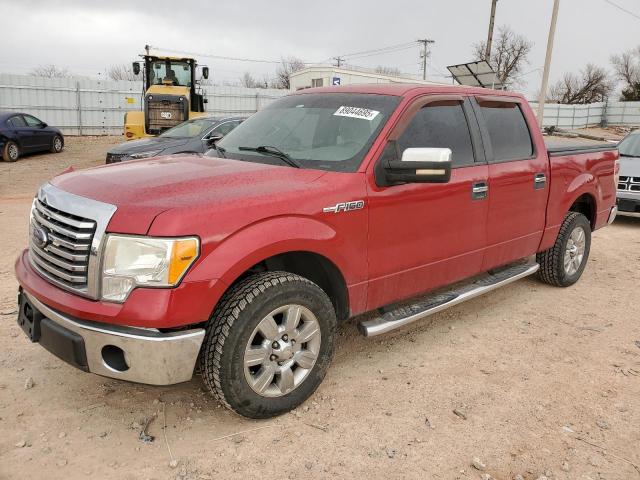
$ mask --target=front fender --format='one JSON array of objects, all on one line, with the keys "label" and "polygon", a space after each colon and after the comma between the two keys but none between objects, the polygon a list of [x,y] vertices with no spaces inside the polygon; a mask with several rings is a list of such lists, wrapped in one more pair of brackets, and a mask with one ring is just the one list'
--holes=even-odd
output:
[{"label": "front fender", "polygon": [[[351,276],[349,266],[355,259],[349,258],[350,252],[334,228],[327,224],[312,218],[300,216],[285,216],[266,219],[248,226],[234,233],[215,246],[203,246],[203,257],[189,274],[189,281],[196,281],[218,279],[230,285],[243,273],[252,266],[272,256],[288,252],[299,251],[311,252],[324,256],[336,265],[343,275],[347,283],[355,283],[358,279]],[[364,252],[361,253],[364,261]]]}]

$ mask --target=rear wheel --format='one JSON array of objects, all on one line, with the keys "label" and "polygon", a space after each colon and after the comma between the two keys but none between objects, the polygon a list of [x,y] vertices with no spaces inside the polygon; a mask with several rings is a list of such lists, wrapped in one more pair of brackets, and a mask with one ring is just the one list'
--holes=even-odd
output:
[{"label": "rear wheel", "polygon": [[20,153],[19,147],[16,143],[12,141],[8,141],[5,145],[2,151],[2,157],[4,161],[11,162],[18,160]]},{"label": "rear wheel", "polygon": [[216,397],[229,408],[244,416],[254,418],[268,418],[288,411],[299,405],[314,392],[323,379],[333,356],[336,316],[331,301],[323,290],[308,279],[286,272],[268,272],[254,275],[240,282],[225,294],[210,319],[200,358],[200,365],[205,384]]},{"label": "rear wheel", "polygon": [[61,136],[57,135],[53,138],[51,150],[52,153],[59,153],[62,151],[63,147],[63,141]]},{"label": "rear wheel", "polygon": [[553,247],[547,251],[537,254],[537,260],[540,265],[539,278],[546,283],[562,287],[573,285],[580,278],[585,267],[590,253],[591,233],[591,226],[587,218],[582,214],[575,212],[569,212],[562,223],[559,234]]}]

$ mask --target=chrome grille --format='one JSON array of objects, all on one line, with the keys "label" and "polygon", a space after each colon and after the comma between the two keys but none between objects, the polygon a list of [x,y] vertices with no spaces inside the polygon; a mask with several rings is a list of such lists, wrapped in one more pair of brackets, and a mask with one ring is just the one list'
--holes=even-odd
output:
[{"label": "chrome grille", "polygon": [[34,267],[45,277],[74,290],[86,291],[88,283],[89,260],[91,251],[91,246],[96,229],[96,221],[68,213],[55,208],[39,199],[35,199],[32,210],[32,217],[30,229],[30,258]]},{"label": "chrome grille", "polygon": [[631,191],[640,192],[640,177],[624,176],[620,176],[619,181],[617,188],[620,191]]}]

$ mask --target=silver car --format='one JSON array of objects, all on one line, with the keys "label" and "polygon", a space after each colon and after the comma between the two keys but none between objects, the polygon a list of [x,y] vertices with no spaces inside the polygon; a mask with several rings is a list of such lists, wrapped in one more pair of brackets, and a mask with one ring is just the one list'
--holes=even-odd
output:
[{"label": "silver car", "polygon": [[640,214],[640,130],[636,130],[628,135],[617,145],[620,153],[620,163],[619,182],[617,188],[617,201],[618,209],[620,214],[631,213],[636,213]]}]

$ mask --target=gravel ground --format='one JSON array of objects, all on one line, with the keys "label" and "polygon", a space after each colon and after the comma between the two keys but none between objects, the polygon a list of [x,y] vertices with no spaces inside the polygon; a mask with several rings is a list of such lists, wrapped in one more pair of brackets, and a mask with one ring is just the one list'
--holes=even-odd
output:
[{"label": "gravel ground", "polygon": [[[107,478],[134,479],[290,478],[350,478],[515,479],[640,479],[640,309],[637,297],[640,274],[640,218],[623,218],[594,234],[591,259],[581,281],[569,289],[557,289],[530,278],[433,316],[429,320],[380,338],[366,339],[358,335],[353,320],[340,328],[336,358],[322,386],[299,410],[275,419],[260,422],[243,419],[222,408],[205,391],[200,377],[181,385],[160,388],[119,382],[80,372],[63,363],[38,346],[30,344],[15,323],[16,286],[12,263],[26,243],[29,206],[38,185],[67,167],[82,168],[103,163],[106,149],[121,138],[70,138],[63,154],[31,156],[12,164],[0,164],[0,229],[4,243],[0,272],[0,479],[44,478],[53,479]],[[139,439],[139,431],[149,418],[148,433],[156,438],[148,444]]]}]

